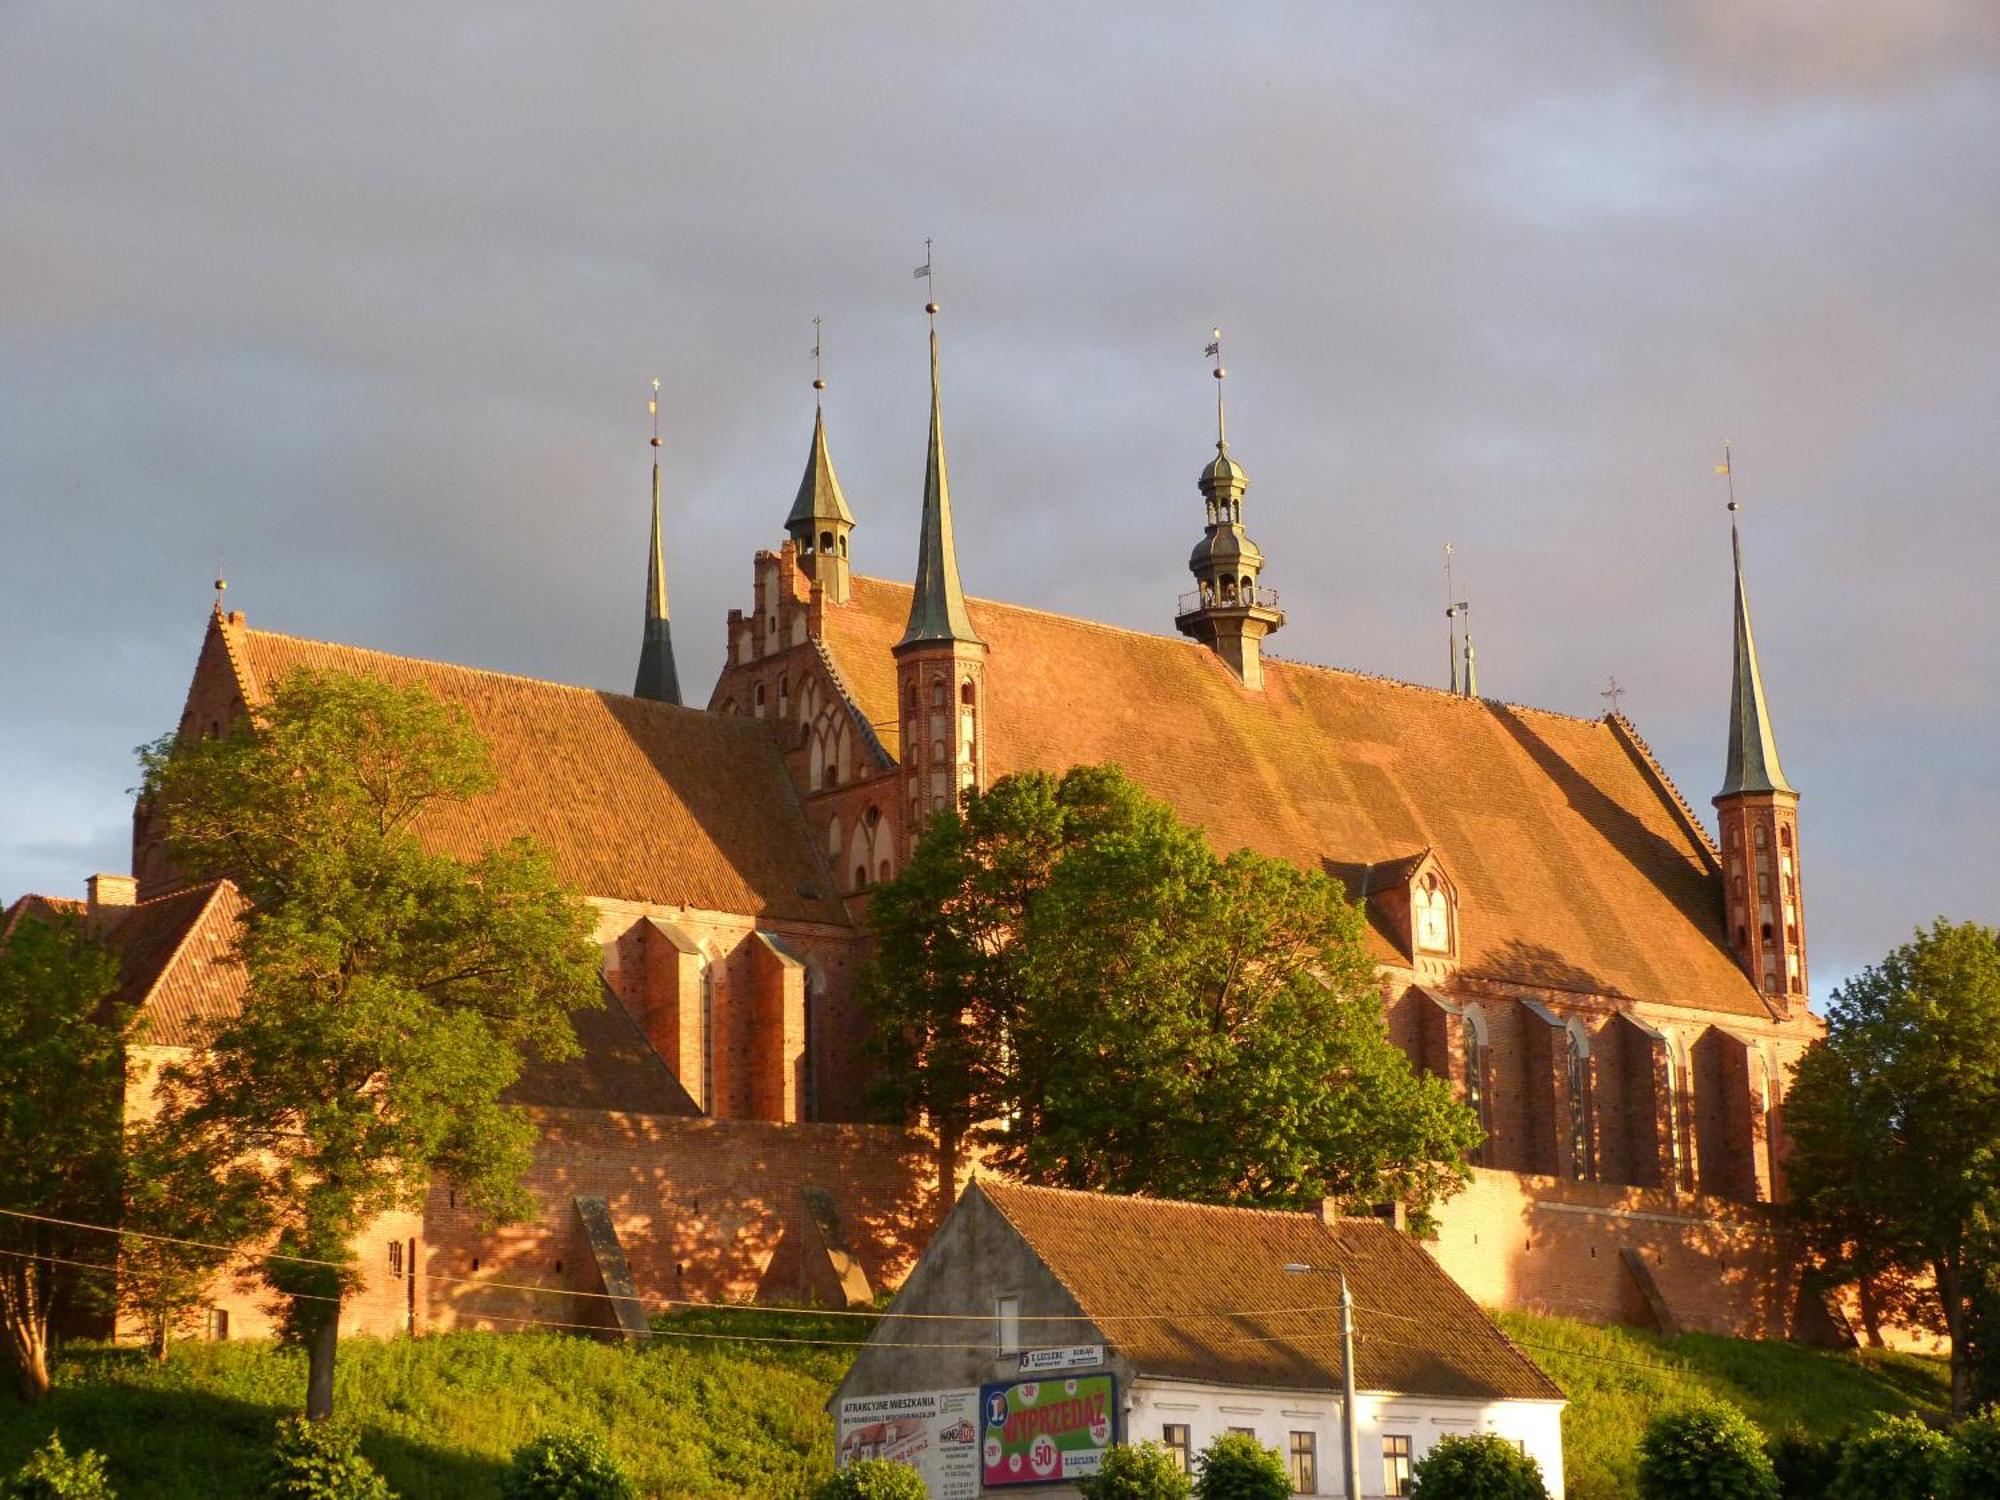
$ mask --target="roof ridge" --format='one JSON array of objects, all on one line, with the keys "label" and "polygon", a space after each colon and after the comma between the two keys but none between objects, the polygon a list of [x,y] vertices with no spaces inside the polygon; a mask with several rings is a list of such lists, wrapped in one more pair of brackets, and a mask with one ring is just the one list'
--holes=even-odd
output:
[{"label": "roof ridge", "polygon": [[[988,606],[1059,621],[1071,626],[1156,642],[1214,657],[1203,643],[1016,602],[967,594],[967,605]],[[1382,673],[1303,660],[1266,651],[1265,660],[1318,673],[1361,679],[1440,697],[1463,698],[1462,694]],[[1542,715],[1585,726],[1602,727],[1604,720],[1492,697],[1481,697],[1467,702],[1496,705],[1515,711]],[[867,575],[856,575],[855,581],[903,589],[911,585]]]},{"label": "roof ridge", "polygon": [[[398,652],[345,642],[250,627],[246,625],[225,625],[225,641],[230,631],[315,647],[352,651],[393,661],[521,683],[600,698],[616,698],[648,710],[700,716],[712,722],[738,722],[754,725],[755,720],[711,713],[706,709],[684,704],[671,704],[595,687]],[[230,653],[233,666],[237,665],[233,648]]]},{"label": "roof ridge", "polygon": [[[1006,1191],[1057,1195],[1100,1203],[1136,1203],[1151,1207],[1181,1208],[1228,1214],[1257,1214],[1262,1216],[1301,1219],[1321,1224],[1325,1222],[1319,1214],[1309,1209],[1289,1209],[1250,1204],[1217,1204],[1138,1193],[1120,1193],[1019,1182],[1006,1178],[978,1179],[982,1188],[998,1185]],[[1353,1222],[1382,1222],[1366,1215],[1356,1215]]]}]

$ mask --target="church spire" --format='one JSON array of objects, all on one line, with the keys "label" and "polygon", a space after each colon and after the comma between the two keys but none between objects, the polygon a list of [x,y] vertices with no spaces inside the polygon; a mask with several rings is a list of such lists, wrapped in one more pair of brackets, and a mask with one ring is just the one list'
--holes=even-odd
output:
[{"label": "church spire", "polygon": [[654,423],[651,444],[653,451],[651,526],[642,648],[634,691],[636,697],[674,704],[681,702],[671,638],[661,519],[661,496],[660,439],[658,419],[660,380],[654,379],[648,409]]},{"label": "church spire", "polygon": [[[929,641],[956,641],[980,643],[966,610],[956,559],[945,449],[941,421],[938,348],[935,321],[939,305],[933,300],[925,306],[931,318],[930,337],[931,411],[919,551],[909,617],[900,646]],[[921,273],[928,274],[929,260]]]},{"label": "church spire", "polygon": [[1797,792],[1787,781],[1781,767],[1754,645],[1728,448],[1717,473],[1730,476],[1729,504],[1734,578],[1734,646],[1730,720],[1724,786],[1713,800],[1718,814],[1719,846],[1724,858],[1725,917],[1733,951],[1745,973],[1777,1015],[1786,1016],[1806,1002],[1807,974]]},{"label": "church spire", "polygon": [[799,563],[807,576],[822,587],[827,603],[846,603],[850,597],[848,538],[856,523],[844,497],[828,452],[820,394],[827,386],[819,367],[821,347],[818,335],[821,320],[815,318],[815,419],[806,467],[785,527],[795,541]]},{"label": "church spire", "polygon": [[1755,648],[1742,561],[1737,502],[1732,498],[1729,504],[1734,570],[1734,655],[1729,732],[1724,785],[1718,796],[1729,796],[1741,793],[1792,793],[1781,766]]},{"label": "church spire", "polygon": [[1197,484],[1205,500],[1205,533],[1190,555],[1189,564],[1197,585],[1196,592],[1182,596],[1176,618],[1177,629],[1211,647],[1247,688],[1259,691],[1263,685],[1261,647],[1264,637],[1285,623],[1274,591],[1258,583],[1266,559],[1242,526],[1242,501],[1250,480],[1228,452],[1222,385],[1227,373],[1221,361],[1221,329],[1203,351],[1214,361],[1211,373],[1217,384],[1217,454],[1202,471]]}]

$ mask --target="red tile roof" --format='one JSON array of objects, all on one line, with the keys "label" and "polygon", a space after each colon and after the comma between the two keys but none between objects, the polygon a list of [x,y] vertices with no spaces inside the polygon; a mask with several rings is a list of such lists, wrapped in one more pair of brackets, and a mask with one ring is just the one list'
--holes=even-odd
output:
[{"label": "red tile roof", "polygon": [[[1270,659],[1263,693],[1248,692],[1206,647],[1008,605],[971,600],[972,623],[988,644],[986,738],[989,776],[1113,760],[1226,850],[1244,846],[1341,876],[1354,892],[1366,867],[1434,848],[1459,891],[1463,970],[1482,976],[1760,1017],[1770,1014],[1727,950],[1720,884],[1705,837],[1644,749],[1606,723],[1464,697],[1362,674]],[[908,585],[857,577],[851,603],[825,608],[827,646],[893,752],[898,719],[893,646],[908,610]],[[1378,957],[1393,956],[1378,931]]]},{"label": "red tile roof", "polygon": [[491,748],[499,783],[495,792],[429,817],[419,829],[433,844],[469,858],[516,835],[529,834],[551,853],[561,879],[588,896],[767,917],[847,923],[832,880],[823,869],[770,724],[614,694],[280,635],[232,624],[220,625],[245,703],[262,702],[282,677],[298,668],[372,675],[398,684],[421,683],[443,700],[462,706]]},{"label": "red tile roof", "polygon": [[[1356,1307],[1356,1384],[1363,1391],[1466,1398],[1563,1400],[1561,1390],[1510,1341],[1415,1241],[1382,1220],[1341,1219],[1329,1224],[1316,1214],[1221,1207],[1028,1186],[982,1178],[969,1190],[984,1194],[1124,1358],[1141,1374],[1257,1388],[1332,1390],[1341,1386],[1337,1274],[1345,1272]],[[1316,1268],[1305,1274],[1287,1273],[1288,1263]]]}]

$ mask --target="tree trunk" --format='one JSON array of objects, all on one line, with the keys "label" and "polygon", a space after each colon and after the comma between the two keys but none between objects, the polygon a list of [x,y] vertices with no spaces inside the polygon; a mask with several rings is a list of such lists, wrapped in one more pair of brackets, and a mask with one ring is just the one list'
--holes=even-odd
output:
[{"label": "tree trunk", "polygon": [[11,1261],[0,1273],[0,1331],[10,1363],[15,1370],[20,1395],[29,1405],[38,1402],[48,1394],[51,1384],[48,1366],[50,1322],[50,1303],[44,1267],[37,1261],[26,1256]]},{"label": "tree trunk", "polygon": [[1951,1417],[1955,1423],[1969,1413],[1969,1359],[1965,1344],[1966,1322],[1966,1300],[1962,1272],[1956,1259],[1945,1259],[1934,1263],[1934,1273],[1950,1346]]},{"label": "tree trunk", "polygon": [[340,1302],[314,1304],[321,1310],[318,1322],[312,1326],[307,1336],[308,1370],[305,1415],[311,1421],[322,1421],[333,1414],[334,1374]]},{"label": "tree trunk", "polygon": [[1864,1275],[1858,1281],[1858,1300],[1868,1347],[1878,1350],[1886,1346],[1882,1335],[1879,1297],[1874,1278]]}]

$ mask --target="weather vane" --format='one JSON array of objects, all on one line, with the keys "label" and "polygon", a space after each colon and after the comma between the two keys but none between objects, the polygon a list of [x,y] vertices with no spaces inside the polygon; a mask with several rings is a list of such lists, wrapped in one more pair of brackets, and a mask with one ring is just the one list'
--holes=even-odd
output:
[{"label": "weather vane", "polygon": [[1222,362],[1222,331],[1218,325],[1212,328],[1212,340],[1204,347],[1204,354],[1214,361],[1212,374],[1217,383],[1216,389],[1218,429],[1218,449],[1226,447],[1226,424],[1222,384],[1228,374]]},{"label": "weather vane", "polygon": [[1734,493],[1733,480],[1733,457],[1729,440],[1724,441],[1724,461],[1715,467],[1714,474],[1726,478],[1728,485],[1728,510],[1733,516],[1741,509]]},{"label": "weather vane", "polygon": [[[822,319],[817,316],[813,320],[815,332],[815,341],[810,354],[815,363],[815,377],[813,381],[813,388],[817,394],[826,390],[826,382],[823,376],[822,359]],[[816,393],[816,408],[819,403],[819,397]]]},{"label": "weather vane", "polygon": [[925,309],[934,324],[935,318],[940,309],[935,297],[933,240],[927,236],[925,241],[926,249],[926,257],[924,263],[914,270],[914,279],[924,280],[927,284],[927,300]]},{"label": "weather vane", "polygon": [[1622,698],[1626,691],[1618,682],[1614,674],[1608,680],[1607,689],[1601,690],[1600,695],[1610,703],[1610,712],[1613,717],[1622,717]]},{"label": "weather vane", "polygon": [[651,395],[648,401],[648,409],[652,422],[651,446],[657,450],[662,446],[659,431],[659,393],[663,382],[656,376],[651,382]]}]

